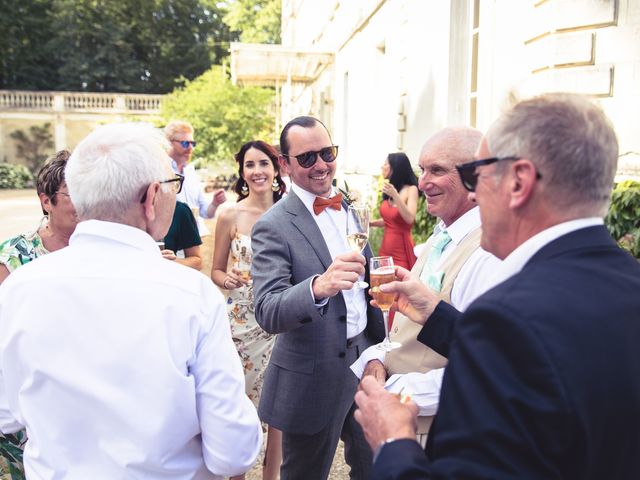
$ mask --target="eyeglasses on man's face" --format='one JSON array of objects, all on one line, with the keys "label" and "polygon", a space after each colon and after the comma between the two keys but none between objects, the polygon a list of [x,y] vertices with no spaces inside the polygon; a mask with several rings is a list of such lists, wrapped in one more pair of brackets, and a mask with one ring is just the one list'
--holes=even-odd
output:
[{"label": "eyeglasses on man's face", "polygon": [[282,155],[290,158],[294,157],[302,168],[311,168],[317,161],[318,155],[325,163],[330,163],[336,160],[338,152],[338,145],[333,145],[328,147],[325,147],[317,151],[310,151],[297,155],[292,155],[284,154]]},{"label": "eyeglasses on man's face", "polygon": [[[468,163],[455,165],[463,185],[469,192],[475,192],[478,181],[478,174],[476,170],[479,166],[491,165],[492,164],[501,161],[512,161],[519,160],[521,157],[511,156],[505,157],[495,157],[473,161]],[[540,178],[539,173],[537,178]]]},{"label": "eyeglasses on man's face", "polygon": [[192,140],[191,141],[187,140],[175,140],[175,139],[171,141],[179,143],[182,147],[182,148],[186,149],[190,146],[193,148],[195,148],[197,144],[197,142]]},{"label": "eyeglasses on man's face", "polygon": [[[179,194],[181,192],[184,181],[184,175],[176,173],[174,178],[166,180],[160,181],[157,183],[162,184],[168,183],[172,184],[175,194]],[[145,203],[147,196],[147,189],[144,193],[141,199],[140,203]]]}]

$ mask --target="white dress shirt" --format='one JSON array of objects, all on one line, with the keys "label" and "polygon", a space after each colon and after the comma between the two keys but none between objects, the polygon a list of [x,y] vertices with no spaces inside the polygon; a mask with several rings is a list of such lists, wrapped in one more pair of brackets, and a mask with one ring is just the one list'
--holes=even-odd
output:
[{"label": "white dress shirt", "polygon": [[[347,242],[346,233],[347,212],[343,209],[338,210],[327,208],[317,216],[313,210],[313,204],[317,195],[311,193],[292,182],[291,189],[300,199],[310,212],[322,234],[331,256],[333,260],[339,254],[352,251]],[[352,338],[364,331],[367,324],[367,305],[364,290],[355,287],[350,290],[342,290],[347,310],[347,320],[346,324],[347,338]],[[331,198],[337,193],[332,189]],[[318,306],[326,305],[326,300]]]},{"label": "white dress shirt", "polygon": [[[500,260],[482,248],[477,248],[464,264],[454,281],[451,293],[451,305],[463,312],[471,302],[495,284],[490,281],[496,267],[500,264]],[[467,235],[481,225],[479,207],[475,206],[447,227],[441,220],[434,229],[433,235],[437,235],[441,231],[446,229],[452,240],[444,249],[439,262],[435,266],[436,271],[451,254]]]},{"label": "white dress shirt", "polygon": [[231,338],[223,296],[205,276],[187,267],[163,259],[153,239],[144,231],[120,224],[92,220],[79,223],[68,247],[40,258],[18,269],[0,286],[0,430],[9,433],[26,427],[29,439],[24,450],[25,469],[29,479],[211,479],[243,473],[251,467],[261,449],[262,431],[254,406],[245,394],[243,369]]},{"label": "white dress shirt", "polygon": [[[496,269],[501,262],[498,258],[478,247],[464,264],[454,281],[451,293],[451,303],[456,309],[463,311],[480,295],[496,284],[492,279]],[[423,416],[435,414],[437,410],[444,368],[432,370],[426,373],[414,372],[406,374],[394,374],[387,380],[385,388],[392,393],[403,391],[411,394],[413,401],[419,406],[419,415]],[[480,226],[479,208],[475,206],[447,227],[441,220],[434,229],[433,236],[446,229],[451,238],[434,269],[438,270],[441,264],[447,259],[466,236]],[[374,359],[379,360],[384,363],[384,352],[369,347],[363,354],[351,367],[355,374],[361,377],[368,362]]]},{"label": "white dress shirt", "polygon": [[210,232],[202,219],[209,218],[207,210],[210,202],[205,195],[204,190],[199,177],[195,170],[195,167],[190,163],[185,165],[182,172],[179,172],[177,164],[174,160],[172,166],[174,172],[184,174],[184,180],[182,189],[175,199],[187,204],[192,209],[196,209],[199,214],[199,216],[194,213],[197,223],[199,231],[201,237],[210,234]]}]

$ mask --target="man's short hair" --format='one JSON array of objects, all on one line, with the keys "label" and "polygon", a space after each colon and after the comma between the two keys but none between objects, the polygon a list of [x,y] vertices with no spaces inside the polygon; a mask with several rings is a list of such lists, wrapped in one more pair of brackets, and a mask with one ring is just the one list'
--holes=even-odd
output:
[{"label": "man's short hair", "polygon": [[189,122],[179,120],[175,120],[169,122],[164,129],[164,134],[168,140],[173,140],[176,134],[185,133],[189,133],[193,134],[194,130],[192,126]]},{"label": "man's short hair", "polygon": [[[603,216],[607,210],[617,165],[618,145],[614,129],[600,108],[582,95],[558,93],[542,95],[519,103],[504,115],[491,127],[486,136],[491,154],[498,157],[515,156],[527,159],[534,163],[541,177],[541,186],[545,196],[559,208],[581,216]],[[505,165],[498,166],[504,170]]]},{"label": "man's short hair", "polygon": [[[168,143],[161,131],[148,124],[142,123],[115,123],[99,127],[82,140],[71,155],[66,168],[66,180],[73,203],[80,220],[95,219],[114,221],[121,221],[131,206],[139,203],[145,190],[152,182],[168,179],[171,175],[170,158],[167,153]],[[166,184],[162,184],[163,189],[171,188]]]},{"label": "man's short hair", "polygon": [[[65,168],[70,155],[69,150],[61,150],[56,153],[55,156],[51,157],[40,170],[37,175],[36,182],[37,195],[43,194],[48,197],[53,205],[57,205],[57,199],[55,195],[65,182]],[[43,209],[43,215],[49,214]]]},{"label": "man's short hair", "polygon": [[[319,124],[323,126],[328,134],[328,130],[324,124],[319,120],[313,117],[307,116],[299,116],[289,121],[284,127],[281,133],[280,138],[280,151],[282,155],[288,155],[290,146],[288,142],[288,132],[291,127],[295,126],[299,126],[305,128],[312,128]],[[284,158],[288,161],[288,157]]]}]

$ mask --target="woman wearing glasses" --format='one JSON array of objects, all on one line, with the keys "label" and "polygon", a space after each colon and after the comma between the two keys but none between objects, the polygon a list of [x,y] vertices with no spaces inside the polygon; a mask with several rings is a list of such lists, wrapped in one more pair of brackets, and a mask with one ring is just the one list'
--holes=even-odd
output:
[{"label": "woman wearing glasses", "polygon": [[7,240],[0,244],[0,284],[12,272],[17,268],[43,255],[68,246],[70,236],[74,231],[78,221],[74,207],[70,199],[64,176],[64,170],[70,155],[67,150],[60,151],[42,167],[37,176],[36,187],[44,217],[37,230],[16,236]]},{"label": "woman wearing glasses", "polygon": [[411,167],[410,162],[406,154],[400,152],[389,154],[382,167],[382,174],[386,181],[383,186],[383,200],[380,206],[381,219],[370,221],[370,226],[385,227],[381,246],[379,252],[380,256],[392,256],[395,264],[410,270],[416,261],[416,257],[413,250],[414,244],[411,232],[416,215],[418,199],[418,186],[417,178]]},{"label": "woman wearing glasses", "polygon": [[[64,175],[64,170],[70,155],[69,151],[61,150],[39,170],[36,182],[36,187],[44,217],[37,230],[16,236],[0,243],[0,284],[17,268],[39,257],[67,246],[78,222],[77,216],[68,192]],[[26,439],[25,430],[5,435],[0,433],[0,450],[10,450],[16,447],[22,448]],[[13,467],[22,468],[22,455],[14,455]],[[34,298],[37,298],[37,292],[34,292]]]},{"label": "woman wearing glasses", "polygon": [[[285,193],[285,185],[279,172],[277,153],[273,147],[259,140],[245,143],[236,155],[239,177],[234,189],[238,196],[238,202],[221,213],[216,224],[214,256],[211,277],[217,286],[228,291],[227,307],[233,338],[244,366],[247,394],[257,407],[262,386],[263,378],[276,337],[267,333],[256,323],[253,300],[253,289],[250,277],[250,268],[252,257],[250,233],[255,223]],[[263,467],[263,479],[277,479],[282,461],[281,432],[268,426],[267,445]]]}]

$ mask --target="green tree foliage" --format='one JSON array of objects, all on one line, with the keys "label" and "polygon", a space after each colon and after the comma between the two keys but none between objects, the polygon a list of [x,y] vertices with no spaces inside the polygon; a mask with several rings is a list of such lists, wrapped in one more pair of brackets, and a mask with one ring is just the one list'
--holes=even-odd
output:
[{"label": "green tree foliage", "polygon": [[612,193],[611,203],[608,214],[605,219],[605,223],[613,238],[617,240],[619,245],[630,252],[635,258],[640,258],[640,182],[632,180],[627,180],[617,184]]},{"label": "green tree foliage", "polygon": [[240,41],[247,43],[261,43],[276,44],[280,43],[281,17],[281,0],[234,0],[228,3],[228,11],[223,20],[233,31],[240,32]]},{"label": "green tree foliage", "polygon": [[193,125],[198,146],[195,154],[196,158],[210,164],[229,164],[233,162],[233,155],[244,142],[254,139],[261,139],[268,142],[272,140],[273,116],[270,112],[274,97],[274,91],[266,88],[234,86],[222,67],[215,66],[193,81],[187,81],[184,87],[176,90],[165,98],[162,105],[162,115],[165,120],[179,119],[188,121]]},{"label": "green tree foliage", "polygon": [[24,165],[19,165],[4,163],[0,163],[0,189],[18,189],[32,187],[34,183],[32,175]]},{"label": "green tree foliage", "polygon": [[30,127],[28,133],[23,130],[17,130],[9,134],[16,142],[17,157],[25,159],[30,172],[35,176],[50,155],[53,151],[54,145],[50,122],[42,125],[35,125]]},{"label": "green tree foliage", "polygon": [[5,4],[0,21],[0,88],[119,92],[167,93],[180,84],[180,78],[193,79],[228,55],[228,42],[237,38],[222,20],[226,11],[222,3],[211,0],[93,0],[0,0],[0,5]]},{"label": "green tree foliage", "polygon": [[52,87],[57,77],[56,62],[45,47],[51,38],[51,33],[52,0],[0,0],[0,62],[0,89],[15,88],[34,90],[48,89]]}]

